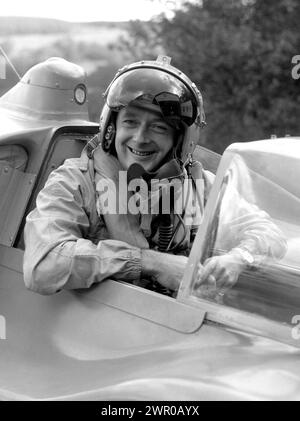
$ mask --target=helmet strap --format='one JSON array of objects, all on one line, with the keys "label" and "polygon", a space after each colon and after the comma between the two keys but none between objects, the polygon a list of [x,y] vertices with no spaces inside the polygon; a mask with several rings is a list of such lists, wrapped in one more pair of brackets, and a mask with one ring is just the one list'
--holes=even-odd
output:
[{"label": "helmet strap", "polygon": [[103,138],[102,145],[104,151],[106,152],[110,152],[111,146],[115,138],[116,130],[115,124],[111,121],[108,125],[105,133]]}]

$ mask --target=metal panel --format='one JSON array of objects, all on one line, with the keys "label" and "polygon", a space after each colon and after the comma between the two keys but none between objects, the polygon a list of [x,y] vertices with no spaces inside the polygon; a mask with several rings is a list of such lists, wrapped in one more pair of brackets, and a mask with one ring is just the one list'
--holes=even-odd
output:
[{"label": "metal panel", "polygon": [[[23,274],[22,264],[23,262],[23,256],[24,252],[21,250],[14,248],[5,246],[0,244],[0,267],[6,268],[14,272],[19,272],[17,273]],[[1,283],[1,287],[3,286],[2,279],[0,274]],[[9,284],[11,285],[13,281],[9,280]]]},{"label": "metal panel", "polygon": [[110,280],[103,283],[92,288],[88,291],[84,290],[83,294],[87,298],[91,299],[128,313],[150,321],[160,325],[182,333],[192,333],[198,330],[202,325],[205,315],[205,310],[181,303],[174,299],[139,287],[133,286],[127,283],[118,282]]},{"label": "metal panel", "polygon": [[16,237],[21,221],[29,199],[34,186],[35,176],[34,174],[25,173],[11,167],[6,162],[0,164],[0,244],[12,246]]}]

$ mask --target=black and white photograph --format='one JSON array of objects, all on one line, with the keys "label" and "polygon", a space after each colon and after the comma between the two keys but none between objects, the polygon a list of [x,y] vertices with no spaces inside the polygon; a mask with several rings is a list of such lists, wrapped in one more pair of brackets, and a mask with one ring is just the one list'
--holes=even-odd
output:
[{"label": "black and white photograph", "polygon": [[0,402],[93,402],[90,416],[120,416],[131,419],[143,416],[201,416],[204,402],[255,401],[300,401],[300,1],[296,0],[88,0],[82,2],[63,0],[3,0],[0,9]]}]

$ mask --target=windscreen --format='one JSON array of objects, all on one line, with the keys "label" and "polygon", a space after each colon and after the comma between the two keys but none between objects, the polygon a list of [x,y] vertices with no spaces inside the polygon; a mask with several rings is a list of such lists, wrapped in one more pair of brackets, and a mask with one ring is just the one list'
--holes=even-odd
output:
[{"label": "windscreen", "polygon": [[[192,274],[186,289],[191,300],[201,299],[261,316],[270,320],[293,326],[300,318],[300,189],[298,181],[300,176],[299,162],[292,154],[288,157],[250,151],[243,153],[228,153],[229,165],[222,175],[214,198],[211,202],[209,211],[195,241],[192,256]],[[227,284],[222,282],[222,272],[215,283],[208,279],[202,279],[207,263],[212,259],[216,260],[242,248],[253,260],[245,264],[231,288],[223,286]]]}]

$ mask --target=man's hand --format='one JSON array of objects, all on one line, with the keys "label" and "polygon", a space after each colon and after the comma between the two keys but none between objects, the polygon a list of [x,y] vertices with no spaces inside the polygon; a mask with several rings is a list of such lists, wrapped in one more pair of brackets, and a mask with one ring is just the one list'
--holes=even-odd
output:
[{"label": "man's hand", "polygon": [[211,298],[215,298],[218,294],[221,298],[227,290],[235,285],[241,272],[245,269],[246,265],[239,253],[235,252],[231,252],[220,256],[214,256],[206,260],[203,265],[199,264],[198,267],[198,274],[195,289],[198,289],[202,297]]},{"label": "man's hand", "polygon": [[142,276],[146,275],[150,276],[163,286],[174,291],[177,291],[180,285],[186,265],[188,261],[188,258],[184,256],[158,252],[156,251],[146,249],[142,251]]}]

